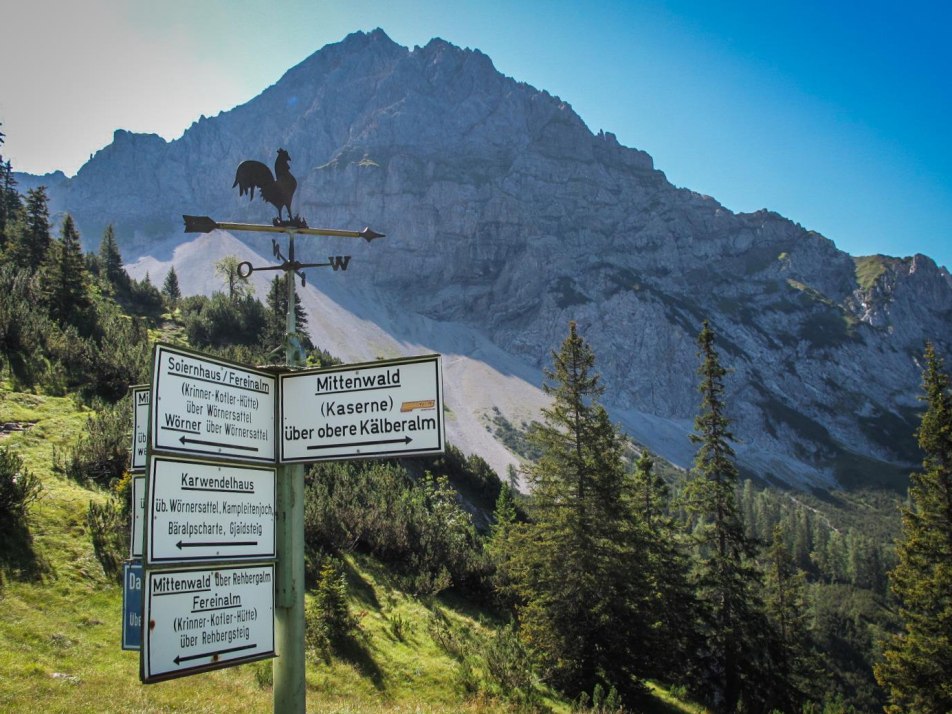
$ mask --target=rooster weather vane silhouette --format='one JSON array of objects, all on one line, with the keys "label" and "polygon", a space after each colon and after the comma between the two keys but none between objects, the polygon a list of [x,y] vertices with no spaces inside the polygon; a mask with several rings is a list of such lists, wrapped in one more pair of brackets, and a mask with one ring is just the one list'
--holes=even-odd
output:
[{"label": "rooster weather vane silhouette", "polygon": [[[297,181],[290,171],[291,157],[285,149],[279,148],[274,165],[274,173],[262,162],[254,160],[243,161],[237,168],[233,187],[238,187],[240,197],[249,194],[249,200],[253,201],[255,188],[258,188],[261,197],[277,209],[279,215],[273,221],[274,226],[283,227],[307,228],[306,220],[299,215],[292,217],[291,203],[297,186]],[[287,220],[283,220],[282,208],[287,210]]]}]

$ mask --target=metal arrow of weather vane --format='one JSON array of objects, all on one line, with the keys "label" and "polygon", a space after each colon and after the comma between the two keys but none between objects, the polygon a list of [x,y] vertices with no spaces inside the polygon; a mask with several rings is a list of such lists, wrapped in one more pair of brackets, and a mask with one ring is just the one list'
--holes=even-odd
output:
[{"label": "metal arrow of weather vane", "polygon": [[303,268],[318,267],[331,267],[335,270],[347,270],[351,256],[330,256],[327,263],[302,263],[294,258],[294,235],[320,235],[325,236],[362,238],[369,242],[386,236],[367,227],[360,231],[308,227],[306,220],[299,215],[292,216],[291,203],[298,183],[290,171],[291,155],[284,149],[278,149],[273,172],[264,163],[254,160],[245,160],[237,167],[233,188],[238,187],[240,197],[249,194],[249,200],[253,200],[257,188],[262,199],[275,207],[279,213],[271,225],[219,222],[207,216],[195,216],[183,215],[186,233],[207,233],[215,229],[279,233],[284,233],[289,236],[288,257],[283,256],[277,241],[272,240],[273,255],[283,261],[280,265],[256,268],[246,261],[238,265],[239,276],[245,278],[255,271],[276,270],[295,273],[306,284]]}]

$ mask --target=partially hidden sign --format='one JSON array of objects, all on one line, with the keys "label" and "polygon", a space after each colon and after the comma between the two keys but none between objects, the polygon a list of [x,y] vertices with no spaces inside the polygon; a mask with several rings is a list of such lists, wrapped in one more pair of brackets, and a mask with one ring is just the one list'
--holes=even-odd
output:
[{"label": "partially hidden sign", "polygon": [[146,464],[149,417],[150,399],[150,387],[146,385],[131,386],[131,392],[133,403],[133,440],[130,472],[141,472],[145,470]]},{"label": "partially hidden sign", "polygon": [[151,451],[155,453],[186,454],[255,462],[275,463],[274,411],[276,379],[273,375],[232,362],[160,344],[154,350],[151,419]]},{"label": "partially hidden sign", "polygon": [[261,466],[199,462],[160,456],[152,456],[149,475],[149,504],[146,512],[151,515],[146,564],[198,561],[267,560],[275,558],[275,469]]},{"label": "partially hidden sign", "polygon": [[140,675],[143,682],[150,683],[274,656],[274,565],[266,565],[195,570],[146,570],[144,589],[144,627]]},{"label": "partially hidden sign", "polygon": [[146,477],[142,475],[134,475],[132,479],[131,498],[131,514],[130,557],[134,559],[141,559],[143,554],[143,531],[145,516],[145,493]]},{"label": "partially hidden sign", "polygon": [[280,375],[280,461],[284,463],[404,455],[442,454],[445,448],[441,360],[439,354],[419,357],[290,373]]},{"label": "partially hidden sign", "polygon": [[122,650],[140,650],[142,642],[142,614],[143,610],[142,601],[143,567],[141,563],[126,561],[123,567],[123,611],[122,634]]}]

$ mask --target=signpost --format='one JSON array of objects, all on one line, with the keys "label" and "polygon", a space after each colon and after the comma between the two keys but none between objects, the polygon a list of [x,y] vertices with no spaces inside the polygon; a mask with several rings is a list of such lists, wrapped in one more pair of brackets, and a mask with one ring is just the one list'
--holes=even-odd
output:
[{"label": "signpost", "polygon": [[146,570],[144,601],[144,622],[148,622],[141,661],[143,682],[151,683],[274,656],[274,565],[243,566],[201,570]]},{"label": "signpost", "polygon": [[154,456],[151,461],[149,489],[150,536],[146,564],[230,560],[273,560],[275,556],[275,469],[247,465],[204,463]]},{"label": "signpost", "polygon": [[255,462],[275,463],[274,413],[275,376],[236,363],[160,344],[155,347],[152,393],[155,404],[151,412],[151,450],[156,453],[203,455]]},{"label": "signpost", "polygon": [[279,376],[280,390],[281,463],[443,453],[445,443],[443,411],[441,359],[438,354],[420,357],[283,374]]},{"label": "signpost", "polygon": [[146,454],[148,438],[150,395],[150,388],[147,384],[130,387],[133,404],[133,439],[131,465],[130,472],[145,472],[146,464]]},{"label": "signpost", "polygon": [[[133,438],[133,469],[149,467],[145,517],[144,633],[139,678],[149,683],[273,656],[274,712],[305,712],[306,687],[304,665],[304,483],[302,462],[341,457],[337,446],[310,440],[308,400],[289,404],[289,462],[276,470],[247,464],[277,464],[277,430],[283,427],[277,416],[278,378],[267,372],[167,345],[155,346],[151,390],[135,400],[151,398],[141,454],[139,430]],[[389,392],[378,400],[372,422],[354,424],[362,443],[341,445],[349,456],[443,452],[442,387],[439,360],[404,360],[386,367],[371,364],[356,370],[364,380],[388,380]],[[288,235],[288,258],[272,240],[280,265],[255,267],[245,261],[237,270],[243,279],[256,270],[281,270],[287,277],[285,367],[297,368],[304,360],[295,321],[295,275],[305,280],[303,269],[318,267],[347,270],[351,256],[330,256],[327,263],[305,263],[295,259],[295,235],[361,238],[369,242],[385,236],[368,228],[361,231],[310,228],[301,216],[291,217],[291,202],[296,184],[289,171],[289,152],[279,149],[274,174],[257,160],[240,163],[234,185],[253,198],[255,188],[279,213],[272,226],[218,222],[206,216],[184,216],[186,233],[216,230],[279,232]],[[331,420],[365,413],[373,400],[352,389],[352,394],[331,397],[329,387],[318,387],[311,396],[322,400],[323,418]],[[208,569],[175,569],[170,563],[205,561]],[[241,567],[226,564],[236,560],[270,560]],[[306,388],[307,374],[300,383],[289,383],[289,389]],[[331,372],[328,380],[356,378]],[[336,428],[350,430],[352,425],[345,421]]]}]

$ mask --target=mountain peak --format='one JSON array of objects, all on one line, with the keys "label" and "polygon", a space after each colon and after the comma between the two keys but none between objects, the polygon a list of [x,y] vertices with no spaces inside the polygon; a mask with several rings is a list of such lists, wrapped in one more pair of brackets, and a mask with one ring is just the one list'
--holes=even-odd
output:
[{"label": "mountain peak", "polygon": [[401,47],[391,39],[383,29],[378,27],[369,32],[360,31],[356,31],[346,36],[338,45],[349,50],[356,49],[362,49],[370,46],[377,45],[388,47]]},{"label": "mountain peak", "polygon": [[[696,409],[694,340],[703,319],[711,319],[732,368],[740,460],[750,472],[798,483],[828,484],[879,468],[890,472],[917,460],[911,438],[919,375],[912,357],[930,336],[943,354],[952,354],[946,320],[952,309],[952,283],[928,259],[918,257],[894,274],[875,264],[859,266],[874,290],[858,291],[857,264],[830,241],[769,210],[737,215],[710,198],[671,185],[646,154],[620,145],[609,131],[595,136],[565,101],[500,74],[486,55],[437,39],[408,51],[379,30],[354,33],[317,51],[248,104],[199,122],[175,142],[121,131],[74,179],[50,191],[56,210],[69,210],[90,244],[111,221],[128,259],[183,241],[181,214],[210,215],[221,220],[261,224],[274,216],[265,203],[240,200],[232,186],[235,168],[243,159],[271,157],[279,146],[290,150],[298,185],[293,208],[314,225],[377,229],[389,239],[353,247],[354,261],[346,276],[326,276],[366,304],[379,298],[379,312],[427,334],[461,325],[485,335],[499,351],[494,361],[516,360],[537,370],[563,338],[566,322],[577,320],[597,355],[612,410],[633,437],[680,463],[689,463],[691,418]],[[324,241],[301,241],[301,258],[323,260]],[[315,335],[315,342],[330,347],[329,335]]]}]

